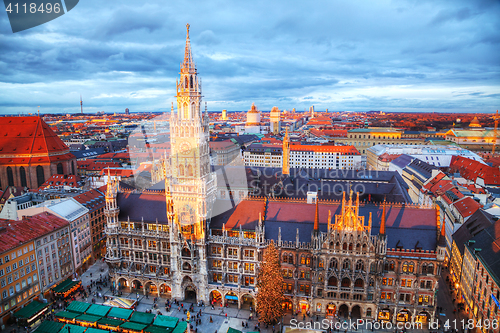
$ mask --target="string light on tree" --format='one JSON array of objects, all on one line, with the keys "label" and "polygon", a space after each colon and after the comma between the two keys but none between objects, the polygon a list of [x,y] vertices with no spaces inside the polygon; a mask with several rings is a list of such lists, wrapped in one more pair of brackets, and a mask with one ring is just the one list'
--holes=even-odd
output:
[{"label": "string light on tree", "polygon": [[282,287],[284,282],[281,270],[281,266],[278,252],[273,242],[271,242],[264,251],[260,270],[258,275],[257,284],[258,291],[257,296],[257,311],[259,315],[259,320],[265,323],[274,324],[279,321],[283,314],[282,303],[284,299],[284,295]]}]

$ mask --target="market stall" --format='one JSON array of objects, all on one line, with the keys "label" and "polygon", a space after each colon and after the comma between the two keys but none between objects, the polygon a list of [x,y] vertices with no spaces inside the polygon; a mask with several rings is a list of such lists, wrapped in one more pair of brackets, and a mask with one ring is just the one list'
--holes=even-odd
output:
[{"label": "market stall", "polygon": [[101,329],[109,331],[117,331],[119,326],[125,322],[123,320],[107,318],[103,318],[97,321],[97,326],[100,330]]},{"label": "market stall", "polygon": [[31,328],[34,325],[39,323],[43,319],[43,315],[48,312],[49,308],[49,304],[36,301],[32,301],[32,302],[26,305],[14,313],[14,316],[17,320],[18,326],[29,327]]},{"label": "market stall", "polygon": [[81,314],[67,311],[62,311],[55,314],[55,319],[59,322],[68,324],[72,324],[75,322],[75,318]]},{"label": "market stall", "polygon": [[111,309],[111,307],[98,304],[92,304],[86,311],[85,313],[91,315],[102,317],[104,317],[108,314]]},{"label": "market stall", "polygon": [[148,325],[131,322],[126,322],[121,325],[120,325],[119,329],[121,332],[128,333],[141,333],[147,326]]},{"label": "market stall", "polygon": [[101,319],[102,317],[87,314],[83,314],[75,318],[75,324],[77,324],[84,327],[96,327],[97,325],[97,321]]},{"label": "market stall", "polygon": [[70,303],[70,304],[66,309],[66,311],[70,311],[70,312],[82,314],[85,313],[90,306],[90,305],[91,304],[77,301],[74,301]]},{"label": "market stall", "polygon": [[150,325],[153,321],[154,320],[156,315],[152,313],[147,313],[143,312],[135,311],[129,320],[131,322],[133,322],[146,325]]},{"label": "market stall", "polygon": [[62,328],[64,325],[64,323],[57,322],[45,320],[41,324],[34,332],[39,333],[50,333],[59,332]]},{"label": "market stall", "polygon": [[107,315],[108,318],[119,319],[124,320],[128,320],[132,314],[134,310],[120,308],[118,307],[113,307],[115,308],[111,308],[111,309]]},{"label": "market stall", "polygon": [[81,285],[81,281],[74,281],[69,278],[68,278],[52,288],[52,292],[53,291],[55,296],[59,296],[65,298],[78,289]]}]

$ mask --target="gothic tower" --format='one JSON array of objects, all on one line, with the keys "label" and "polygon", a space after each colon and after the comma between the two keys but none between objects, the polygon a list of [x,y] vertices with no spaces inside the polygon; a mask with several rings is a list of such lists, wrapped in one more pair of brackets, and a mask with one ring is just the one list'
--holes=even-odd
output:
[{"label": "gothic tower", "polygon": [[283,157],[282,166],[282,174],[285,175],[290,175],[289,157],[290,151],[289,140],[288,131],[288,127],[286,130],[285,136],[283,140],[283,148],[282,159]]},{"label": "gothic tower", "polygon": [[184,59],[180,68],[180,78],[177,82],[177,112],[172,109],[170,117],[170,136],[171,146],[170,165],[166,167],[168,175],[165,180],[167,207],[171,247],[171,264],[173,276],[172,297],[179,299],[196,296],[197,300],[208,301],[207,286],[206,248],[205,244],[207,224],[215,198],[216,184],[214,174],[210,172],[209,146],[209,123],[207,111],[203,113],[201,107],[202,96],[201,89],[201,81],[198,77],[196,67],[192,56],[188,24]]},{"label": "gothic tower", "polygon": [[119,262],[120,258],[120,253],[118,237],[118,230],[119,224],[118,217],[120,210],[117,204],[117,193],[119,189],[117,180],[112,180],[108,168],[108,173],[107,186],[105,198],[106,204],[104,211],[106,218],[107,249],[106,260],[110,263]]}]

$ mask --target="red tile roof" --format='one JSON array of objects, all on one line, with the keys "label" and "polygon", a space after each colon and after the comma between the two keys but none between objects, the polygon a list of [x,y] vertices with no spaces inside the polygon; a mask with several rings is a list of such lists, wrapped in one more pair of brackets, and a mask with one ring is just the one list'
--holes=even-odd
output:
[{"label": "red tile roof", "polygon": [[78,169],[82,170],[91,171],[96,171],[96,172],[100,171],[109,167],[121,167],[121,165],[119,162],[103,161],[86,160],[82,161],[77,161],[77,165]]},{"label": "red tile roof", "polygon": [[41,187],[46,188],[44,187],[64,186],[68,186],[77,188],[80,187],[79,182],[81,181],[81,177],[77,175],[66,175],[56,174],[51,176],[48,180],[43,183]]},{"label": "red tile roof", "polygon": [[290,144],[290,151],[306,151],[323,152],[327,152],[340,153],[345,154],[360,155],[359,151],[353,146],[348,146],[326,145],[308,145],[294,144]]},{"label": "red tile roof", "polygon": [[472,181],[477,182],[478,178],[484,179],[484,185],[500,185],[500,169],[483,164],[477,161],[459,156],[453,156],[450,165],[450,172],[458,172],[463,177],[467,179]]},{"label": "red tile roof", "polygon": [[104,192],[102,192],[98,190],[93,189],[88,191],[87,191],[77,196],[73,197],[76,201],[83,205],[87,208],[92,211],[95,208],[100,208],[101,206],[105,204],[105,197]]},{"label": "red tile roof", "polygon": [[0,243],[0,253],[11,250],[17,247],[53,231],[69,225],[68,221],[61,218],[48,212],[43,212],[32,216],[26,217],[18,221],[12,220],[0,219],[0,237],[3,239]]},{"label": "red tile roof", "polygon": [[476,212],[481,206],[480,204],[470,197],[465,197],[459,200],[457,200],[454,204],[454,205],[460,214],[465,218],[467,218]]},{"label": "red tile roof", "polygon": [[[2,134],[0,134],[0,164],[13,163],[29,163],[30,159],[36,159],[36,162],[48,162],[51,160],[57,160],[57,154],[63,160],[74,157],[69,151],[69,149],[64,143],[44,121],[39,117],[0,117],[0,128],[2,128]],[[18,155],[22,160],[5,157],[5,155]],[[39,155],[33,158],[32,155]]]}]

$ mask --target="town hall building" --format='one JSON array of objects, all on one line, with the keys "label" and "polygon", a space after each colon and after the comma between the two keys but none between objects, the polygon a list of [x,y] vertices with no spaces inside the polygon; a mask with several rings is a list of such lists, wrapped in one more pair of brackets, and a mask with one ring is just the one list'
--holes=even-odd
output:
[{"label": "town hall building", "polygon": [[[120,189],[116,181],[109,180],[106,193],[107,241],[106,260],[110,268],[110,276],[116,288],[161,297],[220,303],[240,307],[255,307],[257,276],[264,249],[271,242],[275,243],[280,253],[285,299],[282,304],[284,310],[344,318],[364,318],[383,321],[410,321],[427,322],[435,316],[437,284],[445,254],[444,229],[439,207],[413,206],[405,193],[404,183],[389,171],[370,178],[354,173],[327,178],[326,171],[291,170],[287,159],[280,170],[269,169],[269,177],[274,183],[269,188],[265,184],[244,179],[238,191],[223,188],[231,177],[230,172],[215,172],[210,165],[209,150],[208,113],[202,107],[201,83],[192,56],[188,24],[185,52],[177,85],[177,110],[172,106],[170,125],[171,155],[164,163],[165,192],[133,192]],[[280,195],[276,191],[289,185],[293,187],[302,182],[309,190],[306,195]],[[329,192],[311,185],[328,182],[350,185],[337,192],[338,186]],[[251,167],[244,167],[243,177],[256,173]],[[266,174],[265,168],[258,172]]]}]

